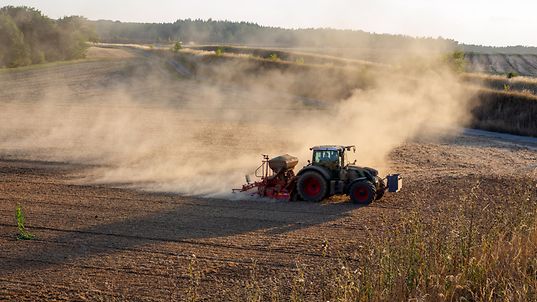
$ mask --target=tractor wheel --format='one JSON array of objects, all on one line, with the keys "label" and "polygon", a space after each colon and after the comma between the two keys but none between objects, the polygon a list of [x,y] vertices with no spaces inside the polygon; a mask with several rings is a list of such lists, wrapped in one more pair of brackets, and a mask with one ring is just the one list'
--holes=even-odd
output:
[{"label": "tractor wheel", "polygon": [[300,197],[305,201],[314,202],[318,202],[325,198],[327,191],[327,184],[324,178],[320,174],[316,172],[310,171],[311,172],[306,172],[299,177],[297,184],[297,190]]},{"label": "tractor wheel", "polygon": [[379,186],[377,191],[376,192],[376,200],[380,200],[383,196],[386,190],[386,186],[383,180],[379,177],[377,177],[377,181],[379,182]]},{"label": "tractor wheel", "polygon": [[351,185],[349,192],[350,197],[352,202],[356,204],[367,205],[371,203],[375,200],[376,193],[376,189],[374,185],[369,181],[358,181]]}]

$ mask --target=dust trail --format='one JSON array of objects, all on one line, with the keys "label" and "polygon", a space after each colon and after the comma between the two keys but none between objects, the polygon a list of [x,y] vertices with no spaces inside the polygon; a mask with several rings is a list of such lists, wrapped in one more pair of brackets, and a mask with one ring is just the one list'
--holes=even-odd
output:
[{"label": "dust trail", "polygon": [[[307,75],[276,70],[260,72],[253,70],[252,63],[207,65],[211,78],[202,80],[179,80],[173,77],[154,59],[139,59],[113,69],[93,62],[94,69],[72,64],[47,79],[40,79],[39,85],[24,79],[40,77],[40,70],[23,72],[14,76],[7,74],[1,75],[0,150],[3,156],[41,160],[64,161],[94,165],[76,178],[81,182],[119,185],[151,190],[168,191],[191,195],[231,198],[230,189],[241,184],[244,174],[254,170],[262,154],[290,153],[299,156],[303,163],[309,158],[309,147],[320,144],[357,144],[359,164],[370,165],[389,171],[388,155],[397,146],[417,136],[435,135],[433,126],[456,126],[467,121],[469,94],[446,68],[436,68],[409,75],[407,70],[378,73],[370,86],[350,92],[350,97],[313,106],[294,94],[297,88],[292,85]],[[310,84],[315,87],[322,78],[315,78]],[[25,93],[10,93],[13,86]],[[77,74],[76,79],[68,76],[72,73]]]}]

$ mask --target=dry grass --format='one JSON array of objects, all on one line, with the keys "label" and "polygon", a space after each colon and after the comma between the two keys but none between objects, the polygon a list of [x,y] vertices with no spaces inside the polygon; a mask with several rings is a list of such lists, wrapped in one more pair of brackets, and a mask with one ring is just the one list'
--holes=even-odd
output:
[{"label": "dry grass", "polygon": [[507,76],[473,73],[466,73],[461,76],[463,80],[467,82],[472,84],[476,84],[487,88],[496,90],[503,91],[508,87],[507,91],[518,92],[522,92],[534,94],[537,92],[537,78],[528,77],[520,76],[509,78]]},{"label": "dry grass", "polygon": [[109,60],[126,59],[134,58],[134,54],[126,49],[116,48],[111,48],[97,47],[93,46],[89,47],[86,53],[86,58],[90,60],[100,60],[105,59]]},{"label": "dry grass", "polygon": [[472,127],[488,130],[530,136],[537,136],[537,96],[528,93],[499,91],[487,89],[481,89],[475,98],[475,107],[472,112],[473,118]]},{"label": "dry grass", "polygon": [[404,215],[398,224],[382,237],[372,237],[368,243],[357,247],[352,262],[347,255],[341,255],[329,266],[306,267],[298,263],[293,275],[283,275],[260,280],[254,266],[248,280],[241,282],[223,293],[227,300],[236,301],[535,301],[537,297],[537,191],[534,183],[524,182],[505,190],[512,199],[499,201],[494,195],[485,195],[478,184],[453,204],[423,211],[412,211]]}]

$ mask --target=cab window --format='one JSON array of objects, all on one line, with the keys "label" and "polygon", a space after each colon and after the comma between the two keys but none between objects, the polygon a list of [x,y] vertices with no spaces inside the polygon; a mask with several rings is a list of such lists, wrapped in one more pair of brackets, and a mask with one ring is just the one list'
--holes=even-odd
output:
[{"label": "cab window", "polygon": [[336,162],[339,160],[338,151],[332,150],[325,150],[321,151],[315,151],[314,154],[313,159],[314,163],[332,162]]}]

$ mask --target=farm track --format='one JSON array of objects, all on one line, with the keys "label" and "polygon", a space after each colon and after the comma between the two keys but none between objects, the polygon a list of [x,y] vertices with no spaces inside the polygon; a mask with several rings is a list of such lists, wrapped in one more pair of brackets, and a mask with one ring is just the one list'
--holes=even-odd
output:
[{"label": "farm track", "polygon": [[[164,301],[185,299],[194,279],[190,268],[202,273],[200,291],[205,300],[218,300],[222,292],[245,284],[255,266],[260,279],[295,277],[298,263],[309,268],[317,268],[337,263],[341,259],[358,262],[369,240],[382,240],[388,230],[397,229],[400,216],[413,210],[434,217],[441,214],[443,206],[455,206],[479,182],[488,202],[499,202],[510,193],[506,188],[537,176],[537,152],[532,144],[494,136],[489,138],[472,132],[451,137],[443,141],[421,141],[409,142],[395,149],[390,156],[392,170],[404,174],[404,190],[366,207],[357,207],[337,198],[320,204],[301,202],[277,202],[248,198],[241,200],[196,197],[173,193],[144,191],[132,183],[95,184],[87,181],[83,176],[103,167],[93,162],[64,161],[46,157],[55,146],[28,150],[22,146],[0,145],[0,301],[30,301],[45,300],[68,301],[78,300]],[[83,95],[92,100],[102,98],[100,90],[115,81],[128,82],[130,67],[138,58],[113,63],[97,62],[23,71],[15,77],[0,73],[0,107],[6,102],[30,102],[66,77],[39,79],[58,73],[74,76],[67,85],[78,96]],[[200,123],[198,136],[200,148],[209,145],[226,152],[260,152],[266,125],[253,129],[252,118],[245,118],[240,126],[223,121],[210,121],[204,114],[211,109],[191,106],[185,116],[179,115],[169,127],[180,130],[183,124]],[[171,90],[167,97],[176,101],[201,98],[196,81],[181,80],[170,86],[166,84],[135,88],[132,94],[149,95],[164,88]],[[37,236],[35,241],[17,241],[14,213],[17,204],[21,204],[26,214],[28,230]],[[235,101],[232,105],[239,107],[249,99],[249,94],[228,88],[224,96]],[[0,136],[10,137],[8,131],[24,131],[5,125]],[[76,106],[82,112],[91,107],[83,98]],[[142,103],[147,114],[152,111],[151,103]],[[285,149],[285,142],[274,140],[273,144]],[[24,112],[26,105],[21,105],[15,112]],[[130,110],[129,105],[119,110]],[[80,115],[85,120],[92,116]]]}]

